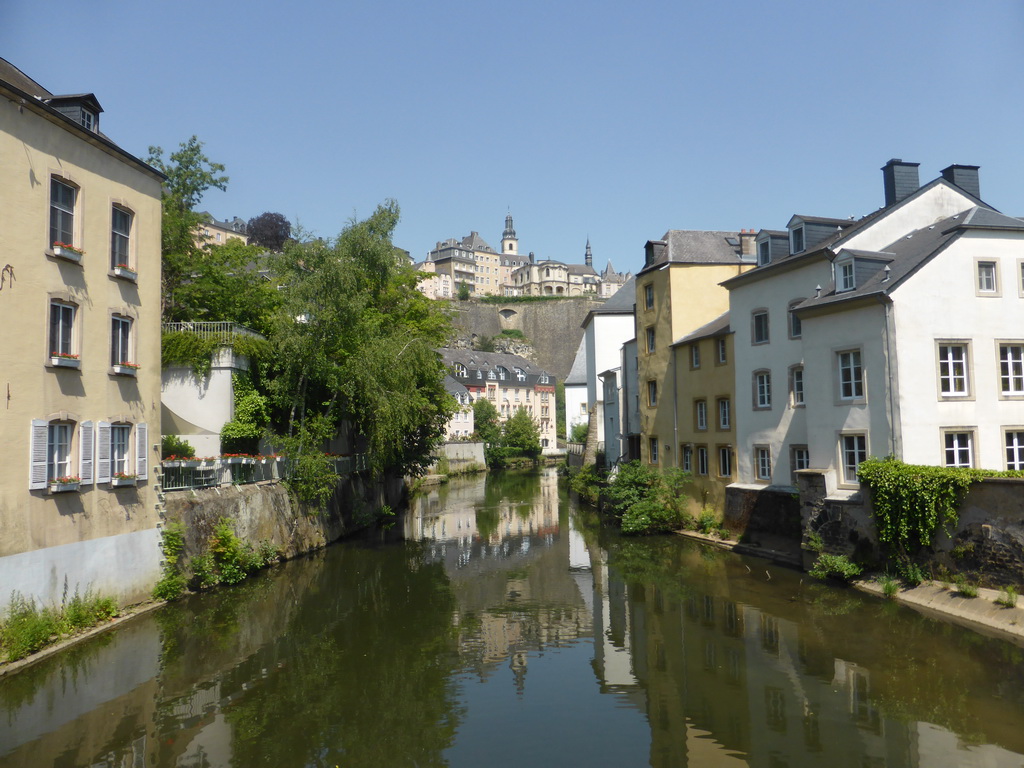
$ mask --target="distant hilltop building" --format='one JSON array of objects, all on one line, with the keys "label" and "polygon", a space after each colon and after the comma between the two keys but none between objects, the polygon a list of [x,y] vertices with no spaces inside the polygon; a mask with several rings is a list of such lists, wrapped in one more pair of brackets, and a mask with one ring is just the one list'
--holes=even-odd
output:
[{"label": "distant hilltop building", "polygon": [[453,238],[440,242],[428,253],[425,261],[417,265],[419,270],[432,275],[420,282],[419,288],[428,298],[449,299],[457,297],[460,285],[466,285],[471,295],[481,296],[488,295],[516,296],[529,295],[571,296],[592,295],[600,297],[612,296],[632,275],[616,273],[610,262],[600,275],[594,270],[591,246],[588,238],[583,264],[569,264],[552,260],[537,260],[533,252],[526,256],[520,255],[512,217],[509,213],[506,218],[499,251],[494,249],[475,230],[460,240]]},{"label": "distant hilltop building", "polygon": [[198,226],[196,233],[196,242],[198,246],[213,245],[222,245],[230,239],[240,239],[243,244],[248,244],[248,238],[246,230],[247,223],[237,216],[230,220],[221,221],[217,220],[207,212],[203,212],[204,221]]}]

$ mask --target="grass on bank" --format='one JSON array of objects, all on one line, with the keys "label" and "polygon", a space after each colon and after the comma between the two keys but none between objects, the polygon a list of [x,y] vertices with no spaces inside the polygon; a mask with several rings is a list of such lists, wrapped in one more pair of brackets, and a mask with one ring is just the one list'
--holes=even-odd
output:
[{"label": "grass on bank", "polygon": [[0,623],[0,660],[10,662],[23,658],[84,630],[105,622],[119,615],[117,603],[113,598],[97,595],[87,590],[83,596],[77,591],[59,607],[46,607],[37,605],[34,599],[25,597],[19,592],[12,593],[6,616]]}]

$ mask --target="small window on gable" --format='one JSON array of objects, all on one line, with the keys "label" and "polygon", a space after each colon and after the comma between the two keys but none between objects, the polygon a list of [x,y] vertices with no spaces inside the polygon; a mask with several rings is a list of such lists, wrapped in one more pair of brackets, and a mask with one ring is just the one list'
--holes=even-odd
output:
[{"label": "small window on gable", "polygon": [[725,338],[720,338],[716,340],[717,356],[717,362],[724,365],[727,361],[727,347]]},{"label": "small window on gable", "polygon": [[836,276],[837,292],[841,292],[853,290],[856,286],[854,267],[853,261],[848,261],[837,264],[837,272]]},{"label": "small window on gable", "polygon": [[802,253],[805,249],[804,228],[803,226],[793,227],[790,233],[791,247],[791,253],[793,254]]},{"label": "small window on gable", "polygon": [[701,364],[701,359],[699,343],[695,342],[691,347],[691,367],[695,369],[700,368]]},{"label": "small window on gable", "polygon": [[766,239],[758,244],[758,256],[757,260],[758,266],[764,266],[770,263],[771,259],[771,241]]},{"label": "small window on gable", "polygon": [[454,363],[454,372],[457,377],[466,378],[467,376],[467,370],[465,366],[461,363]]},{"label": "small window on gable", "polygon": [[84,108],[81,111],[81,123],[88,131],[94,131],[96,127],[96,113]]}]

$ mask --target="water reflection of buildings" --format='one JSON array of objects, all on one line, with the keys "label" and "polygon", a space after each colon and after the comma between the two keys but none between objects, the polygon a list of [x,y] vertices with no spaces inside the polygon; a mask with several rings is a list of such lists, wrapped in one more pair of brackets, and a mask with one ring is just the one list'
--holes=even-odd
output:
[{"label": "water reflection of buildings", "polygon": [[518,690],[524,689],[530,653],[573,643],[592,634],[592,582],[587,558],[581,561],[581,568],[567,567],[567,563],[580,559],[577,540],[560,510],[560,494],[557,472],[550,470],[538,475],[523,475],[519,484],[483,477],[451,483],[423,495],[406,520],[406,538],[427,542],[423,556],[426,563],[442,563],[452,585],[458,607],[453,619],[460,632],[459,649],[467,667],[484,679],[507,662]]},{"label": "water reflection of buildings", "polygon": [[[774,616],[730,594],[731,583],[723,571],[713,587],[702,581],[670,587],[639,582],[620,586],[629,599],[608,605],[630,629],[629,646],[635,674],[646,695],[646,709],[651,730],[650,765],[660,767],[689,765],[794,767],[798,766],[853,765],[874,768],[890,766],[1022,766],[1021,756],[994,745],[970,746],[945,728],[907,718],[894,719],[883,714],[874,689],[872,671],[858,663],[835,657],[820,635],[820,630],[796,619]],[[928,702],[914,702],[915,707],[926,707]],[[621,581],[613,571],[612,582]]]}]

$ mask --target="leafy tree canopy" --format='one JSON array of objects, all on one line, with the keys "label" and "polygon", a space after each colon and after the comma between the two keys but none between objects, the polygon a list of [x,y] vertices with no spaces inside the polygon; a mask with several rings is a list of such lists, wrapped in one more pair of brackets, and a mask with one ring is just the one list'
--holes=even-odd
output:
[{"label": "leafy tree canopy", "polygon": [[523,455],[535,458],[541,454],[541,446],[538,425],[524,408],[517,408],[514,413],[505,423],[503,427],[503,437],[502,442],[505,447],[519,451]]},{"label": "leafy tree canopy", "polygon": [[247,234],[250,244],[258,246],[277,252],[281,251],[291,236],[292,227],[287,218],[279,213],[265,212],[247,221]]},{"label": "leafy tree canopy", "polygon": [[486,397],[480,397],[473,402],[475,432],[479,439],[486,443],[497,444],[501,437],[501,426],[498,412],[492,403]]}]

